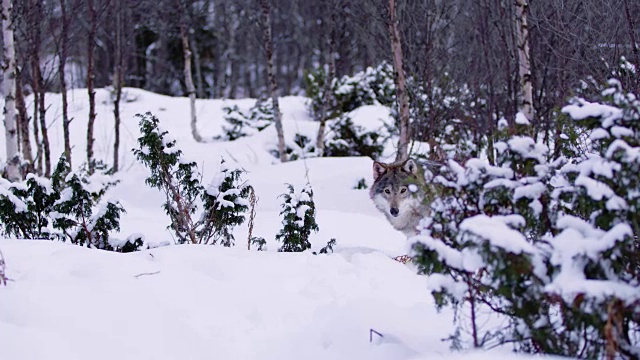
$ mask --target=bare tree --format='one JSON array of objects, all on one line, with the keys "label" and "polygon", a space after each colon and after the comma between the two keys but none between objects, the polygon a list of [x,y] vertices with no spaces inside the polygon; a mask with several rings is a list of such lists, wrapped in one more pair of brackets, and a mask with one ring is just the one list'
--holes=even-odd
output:
[{"label": "bare tree", "polygon": [[329,109],[332,99],[331,85],[335,76],[335,48],[336,36],[335,31],[337,19],[337,13],[340,9],[339,5],[326,0],[325,5],[330,13],[328,20],[325,20],[326,41],[327,47],[326,55],[327,61],[327,71],[323,88],[323,98],[320,110],[319,128],[318,130],[316,142],[316,150],[319,157],[323,156],[325,143],[324,143],[326,123]]},{"label": "bare tree", "polygon": [[[23,66],[29,70],[24,72],[30,82],[31,89],[33,93],[33,120],[32,124],[36,148],[35,168],[38,174],[51,174],[49,141],[46,120],[45,96],[46,90],[41,68],[40,53],[44,50],[42,38],[42,26],[47,20],[40,1],[30,0],[14,4],[14,12],[24,20],[16,24],[16,30],[23,41],[16,42],[16,47],[21,54],[26,54],[22,56]],[[24,140],[29,138],[23,135]]]},{"label": "bare tree", "polygon": [[200,53],[196,39],[192,32],[189,35],[191,49],[193,50],[193,54],[195,70],[196,78],[196,90],[198,98],[204,98],[204,85],[202,71],[202,64],[201,60]]},{"label": "bare tree", "polygon": [[528,8],[528,0],[515,0],[516,10],[516,33],[519,70],[520,86],[520,94],[522,98],[522,102],[520,110],[530,123],[533,119],[534,114],[533,101],[533,89],[531,77],[531,65],[529,39],[527,16]]},{"label": "bare tree", "polygon": [[37,99],[38,103],[37,107],[38,111],[37,118],[34,113],[34,123],[38,118],[40,127],[40,131],[42,138],[42,152],[44,164],[44,176],[49,177],[51,174],[51,163],[50,146],[48,134],[48,128],[46,122],[46,113],[47,109],[45,105],[46,88],[40,62],[40,52],[42,45],[41,35],[42,31],[42,24],[45,20],[42,1],[35,0],[31,3],[32,11],[32,25],[34,33],[31,56],[33,76],[34,93],[38,93]]},{"label": "bare tree", "polygon": [[262,29],[267,63],[268,87],[273,106],[274,118],[278,141],[278,147],[279,157],[281,162],[286,162],[287,160],[285,149],[284,133],[278,99],[278,88],[275,76],[273,56],[273,43],[271,29],[271,17],[270,0],[260,0],[260,4],[263,16]]},{"label": "bare tree", "polygon": [[89,99],[89,113],[87,129],[87,146],[86,150],[87,154],[87,162],[90,175],[94,172],[95,167],[94,154],[94,127],[96,116],[94,81],[95,76],[94,71],[94,54],[98,22],[97,19],[97,9],[96,11],[94,0],[87,0],[89,20],[89,31],[87,35],[87,73],[86,82]]},{"label": "bare tree", "polygon": [[67,0],[59,0],[60,10],[60,33],[58,37],[53,35],[56,47],[56,51],[58,58],[58,74],[60,85],[60,89],[62,101],[62,117],[64,144],[64,155],[70,166],[72,164],[71,153],[71,149],[69,129],[71,120],[68,115],[67,81],[66,80],[66,64],[68,55],[69,25],[71,20],[67,13]]},{"label": "bare tree", "polygon": [[16,120],[17,116],[15,98],[16,84],[16,59],[14,43],[14,36],[12,10],[13,5],[11,0],[3,0],[2,17],[3,40],[4,44],[3,58],[3,79],[5,99],[4,114],[5,136],[7,161],[5,169],[7,177],[11,181],[17,181],[21,180],[20,164],[20,158],[18,148]]},{"label": "bare tree", "polygon": [[[636,30],[636,17],[632,16],[630,11],[629,6],[628,0],[624,0],[625,15],[627,22],[627,27],[631,43],[632,51],[634,58],[636,68],[640,68],[640,45],[636,39],[635,28]],[[636,91],[640,91],[640,76],[636,76]]]},{"label": "bare tree", "polygon": [[223,8],[225,12],[224,17],[224,22],[228,36],[226,39],[226,49],[222,55],[222,60],[225,65],[223,80],[221,84],[221,93],[228,98],[233,99],[236,97],[236,85],[238,76],[235,72],[236,54],[238,31],[240,23],[237,9],[234,4],[224,4]]},{"label": "bare tree", "polygon": [[388,24],[395,75],[396,95],[399,111],[399,136],[398,151],[396,157],[396,161],[401,161],[408,158],[408,150],[410,141],[409,126],[409,97],[406,90],[406,81],[403,64],[403,54],[401,41],[396,12],[395,0],[388,0]]},{"label": "bare tree", "polygon": [[15,83],[16,87],[15,97],[16,101],[16,106],[18,117],[18,122],[21,144],[21,148],[24,161],[28,162],[30,167],[33,167],[33,158],[29,130],[29,120],[22,90],[22,85],[20,73],[20,69],[16,67],[16,72],[17,74]]},{"label": "bare tree", "polygon": [[180,2],[180,0],[176,0],[176,5],[181,12],[180,19],[180,31],[184,60],[184,73],[185,83],[190,103],[190,109],[191,119],[190,123],[192,135],[195,141],[199,142],[203,142],[203,138],[199,133],[197,129],[196,102],[196,90],[194,84],[192,75],[191,62],[192,54],[189,42],[189,31],[186,18],[188,9],[184,9],[184,7]]},{"label": "bare tree", "polygon": [[114,93],[114,134],[113,171],[117,172],[119,168],[119,156],[120,134],[120,104],[122,92],[124,72],[123,55],[123,45],[122,0],[114,0],[115,22],[115,44],[114,67],[113,83]]}]

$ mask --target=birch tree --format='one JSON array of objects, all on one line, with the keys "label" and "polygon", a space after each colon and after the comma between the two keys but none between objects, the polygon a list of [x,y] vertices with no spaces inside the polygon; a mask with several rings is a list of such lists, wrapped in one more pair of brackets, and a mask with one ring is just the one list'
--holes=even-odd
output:
[{"label": "birch tree", "polygon": [[398,149],[396,157],[396,161],[402,161],[408,159],[408,150],[410,141],[409,126],[409,98],[406,89],[406,81],[403,64],[403,54],[400,34],[396,12],[395,0],[389,0],[388,5],[388,26],[391,43],[391,48],[395,73],[396,96],[397,100],[399,117],[398,125],[399,129],[399,136]]},{"label": "birch tree", "polygon": [[187,24],[186,13],[189,9],[185,9],[180,2],[180,0],[176,0],[176,4],[181,11],[180,18],[180,34],[182,42],[184,61],[184,73],[185,83],[190,103],[190,109],[191,119],[190,123],[192,135],[195,141],[199,142],[203,142],[203,138],[199,133],[197,129],[197,123],[196,108],[195,104],[196,100],[196,91],[193,80],[191,65],[192,54],[189,41],[189,29]]},{"label": "birch tree", "polygon": [[330,14],[328,20],[323,28],[327,31],[326,39],[327,47],[328,70],[325,78],[325,82],[323,88],[323,99],[320,110],[320,122],[316,140],[316,150],[319,157],[323,156],[325,144],[324,141],[327,117],[330,104],[332,100],[332,94],[331,87],[335,74],[335,40],[336,36],[335,32],[337,19],[337,13],[339,9],[338,5],[326,0],[325,4]]},{"label": "birch tree", "polygon": [[62,102],[62,119],[64,143],[64,153],[70,167],[72,163],[69,129],[71,120],[69,119],[68,112],[67,85],[65,76],[66,74],[66,64],[68,53],[68,40],[69,34],[68,30],[71,19],[67,14],[67,0],[59,0],[60,10],[60,32],[58,37],[53,36],[55,42],[57,57],[58,55],[58,72]]},{"label": "birch tree", "polygon": [[233,84],[238,75],[234,73],[234,64],[236,61],[236,51],[238,30],[240,23],[237,9],[233,3],[228,6],[224,5],[225,15],[225,21],[227,26],[226,49],[222,55],[223,64],[225,64],[223,81],[221,87],[221,93],[228,98],[233,99],[236,97],[236,90]]},{"label": "birch tree", "polygon": [[94,69],[94,54],[97,29],[97,12],[95,6],[94,0],[87,0],[89,19],[89,31],[87,37],[87,75],[86,82],[89,99],[89,115],[87,129],[87,146],[86,150],[89,173],[93,174],[95,166],[93,146],[95,140],[93,136],[96,116],[95,103],[94,78],[95,78]]},{"label": "birch tree", "polygon": [[113,83],[114,99],[114,136],[113,171],[117,173],[119,166],[120,125],[120,102],[122,93],[123,79],[123,53],[122,15],[122,0],[114,0],[115,22],[115,29],[114,40],[115,46]]},{"label": "birch tree", "polygon": [[[623,1],[625,11],[625,15],[627,22],[627,30],[629,34],[629,38],[631,45],[634,61],[636,67],[640,67],[640,45],[636,39],[635,28],[636,30],[636,17],[631,15],[631,13],[629,5],[628,0]],[[635,85],[636,89],[636,93],[640,91],[640,76],[637,76]]]},{"label": "birch tree", "polygon": [[7,177],[10,181],[17,181],[21,180],[20,165],[20,159],[18,151],[17,131],[16,120],[17,116],[15,100],[16,80],[16,61],[14,41],[14,35],[12,13],[12,0],[3,0],[2,15],[2,25],[4,46],[3,57],[3,80],[5,99],[4,116],[6,151],[7,162],[5,169]]},{"label": "birch tree", "polygon": [[20,136],[22,156],[24,161],[28,162],[31,171],[33,168],[33,158],[29,130],[29,118],[27,115],[27,111],[22,90],[21,81],[17,81],[20,79],[20,69],[16,67],[15,95],[15,101],[18,118],[18,131]]},{"label": "birch tree", "polygon": [[275,76],[273,56],[273,45],[271,25],[270,4],[269,0],[260,0],[260,4],[263,17],[262,31],[267,63],[268,87],[273,106],[274,118],[278,141],[278,147],[279,157],[281,162],[287,162],[287,157],[285,151],[284,131],[283,130],[282,122],[277,93],[278,93],[278,88]]},{"label": "birch tree", "polygon": [[517,47],[520,84],[520,93],[521,99],[520,110],[530,123],[533,119],[534,112],[533,103],[533,89],[531,79],[531,67],[530,50],[528,28],[527,20],[528,4],[528,0],[515,0],[516,10],[516,27]]},{"label": "birch tree", "polygon": [[46,113],[47,109],[45,105],[46,88],[40,61],[40,51],[43,46],[42,37],[42,25],[45,21],[45,16],[42,1],[38,0],[33,0],[29,2],[31,10],[30,13],[31,29],[33,33],[30,58],[31,58],[33,91],[35,96],[34,102],[38,102],[34,108],[34,124],[39,121],[40,133],[42,142],[39,148],[42,149],[38,158],[39,163],[44,161],[44,176],[49,177],[51,174],[51,163],[50,146],[46,121]]}]

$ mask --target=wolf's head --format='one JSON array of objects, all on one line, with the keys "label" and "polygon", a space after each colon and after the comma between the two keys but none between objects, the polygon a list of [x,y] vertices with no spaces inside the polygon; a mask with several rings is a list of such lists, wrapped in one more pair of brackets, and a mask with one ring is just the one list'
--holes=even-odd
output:
[{"label": "wolf's head", "polygon": [[370,191],[370,196],[377,208],[385,214],[390,221],[395,222],[395,218],[403,218],[413,212],[420,206],[424,196],[423,186],[424,184],[424,177],[421,170],[414,160],[410,159],[405,161],[387,164],[375,161],[373,164],[373,169],[374,183]]}]

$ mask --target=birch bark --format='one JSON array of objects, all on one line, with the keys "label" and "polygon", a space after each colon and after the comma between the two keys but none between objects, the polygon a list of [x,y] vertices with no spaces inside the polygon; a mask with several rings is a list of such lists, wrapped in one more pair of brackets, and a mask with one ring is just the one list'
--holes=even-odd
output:
[{"label": "birch bark", "polygon": [[278,147],[279,157],[281,162],[287,162],[287,157],[285,151],[284,133],[281,118],[277,93],[278,91],[274,68],[273,53],[273,46],[271,26],[270,4],[268,0],[260,0],[260,3],[263,15],[263,39],[265,47],[267,62],[268,86],[273,105],[274,119],[278,141]]},{"label": "birch bark", "polygon": [[408,150],[410,141],[409,124],[409,98],[406,89],[406,80],[403,68],[403,54],[400,33],[398,27],[398,22],[396,14],[396,9],[395,0],[389,0],[388,5],[388,11],[389,19],[388,23],[395,74],[396,97],[399,111],[399,136],[398,149],[396,157],[396,161],[403,161],[408,159]]},{"label": "birch bark", "polygon": [[17,124],[16,120],[17,116],[15,100],[16,64],[14,37],[12,18],[12,0],[3,0],[2,15],[2,23],[4,47],[3,52],[3,80],[5,97],[4,116],[6,151],[7,162],[5,170],[8,180],[13,181],[21,181],[20,164],[20,159],[18,151],[17,132]]}]

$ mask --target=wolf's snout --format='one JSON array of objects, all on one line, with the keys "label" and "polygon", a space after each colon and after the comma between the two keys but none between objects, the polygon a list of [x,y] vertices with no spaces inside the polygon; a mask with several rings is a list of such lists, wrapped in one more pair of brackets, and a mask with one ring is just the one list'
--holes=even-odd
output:
[{"label": "wolf's snout", "polygon": [[397,217],[399,213],[399,209],[397,208],[392,207],[390,210],[391,215],[394,215],[392,216]]}]

